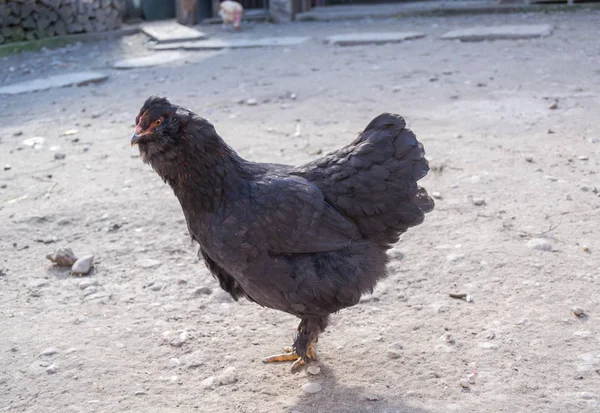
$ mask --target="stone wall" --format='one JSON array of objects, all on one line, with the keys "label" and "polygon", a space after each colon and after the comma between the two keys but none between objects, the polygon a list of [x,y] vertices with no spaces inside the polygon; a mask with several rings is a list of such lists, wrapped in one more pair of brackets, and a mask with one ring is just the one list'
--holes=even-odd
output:
[{"label": "stone wall", "polygon": [[125,4],[125,0],[0,0],[0,44],[19,41],[32,40],[48,37],[79,33],[100,32],[117,29],[121,26]]}]

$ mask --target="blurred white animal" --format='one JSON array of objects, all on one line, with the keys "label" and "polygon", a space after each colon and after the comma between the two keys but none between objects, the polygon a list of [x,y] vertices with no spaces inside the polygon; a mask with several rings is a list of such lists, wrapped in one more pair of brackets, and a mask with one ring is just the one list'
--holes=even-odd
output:
[{"label": "blurred white animal", "polygon": [[223,21],[223,26],[225,29],[227,24],[233,24],[233,28],[236,30],[239,30],[240,25],[243,14],[243,6],[239,3],[235,1],[231,0],[225,0],[220,3],[220,9],[219,14]]}]

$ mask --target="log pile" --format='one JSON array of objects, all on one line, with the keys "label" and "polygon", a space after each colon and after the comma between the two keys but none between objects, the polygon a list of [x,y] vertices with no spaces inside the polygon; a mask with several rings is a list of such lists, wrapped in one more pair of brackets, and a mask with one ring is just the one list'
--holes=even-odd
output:
[{"label": "log pile", "polygon": [[55,36],[80,33],[101,32],[117,29],[121,26],[125,0],[0,0],[0,44],[19,41],[32,40]]}]

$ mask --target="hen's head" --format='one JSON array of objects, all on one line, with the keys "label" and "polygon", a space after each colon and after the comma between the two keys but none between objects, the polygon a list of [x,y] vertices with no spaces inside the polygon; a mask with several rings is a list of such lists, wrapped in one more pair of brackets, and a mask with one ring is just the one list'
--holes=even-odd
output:
[{"label": "hen's head", "polygon": [[146,101],[136,117],[136,128],[131,140],[131,146],[138,145],[142,159],[146,162],[150,162],[153,157],[164,154],[178,147],[183,118],[185,115],[178,106],[172,104],[165,98],[155,96],[151,96]]}]

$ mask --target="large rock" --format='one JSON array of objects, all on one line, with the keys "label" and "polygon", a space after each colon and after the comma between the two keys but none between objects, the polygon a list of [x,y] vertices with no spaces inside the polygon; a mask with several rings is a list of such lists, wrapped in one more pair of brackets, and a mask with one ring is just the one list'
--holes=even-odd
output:
[{"label": "large rock", "polygon": [[61,21],[57,21],[54,26],[54,28],[56,35],[61,36],[63,36],[67,34],[67,29],[65,23]]},{"label": "large rock", "polygon": [[70,22],[67,26],[67,29],[68,33],[78,33],[83,32],[84,28],[82,24],[75,22],[71,23]]},{"label": "large rock", "polygon": [[21,23],[22,27],[26,29],[34,29],[36,28],[36,24],[32,16],[29,16]]},{"label": "large rock", "polygon": [[192,28],[185,26],[173,21],[161,21],[145,24],[142,27],[142,31],[159,43],[179,42],[203,39],[207,38],[206,34]]},{"label": "large rock", "polygon": [[501,40],[510,40],[534,38],[548,36],[552,33],[553,26],[546,24],[538,25],[515,25],[493,26],[482,26],[456,30],[448,32],[442,35],[442,39],[468,41]]}]

